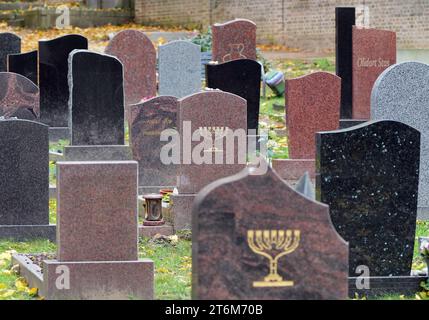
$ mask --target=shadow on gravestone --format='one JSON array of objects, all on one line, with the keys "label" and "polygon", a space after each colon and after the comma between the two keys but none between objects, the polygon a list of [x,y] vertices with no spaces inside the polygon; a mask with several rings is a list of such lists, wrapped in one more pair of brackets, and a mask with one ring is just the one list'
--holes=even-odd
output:
[{"label": "shadow on gravestone", "polygon": [[21,38],[15,34],[7,32],[3,32],[5,33],[0,33],[0,72],[6,72],[7,70],[7,57],[9,54],[13,54],[20,53],[21,51]]},{"label": "shadow on gravestone", "polygon": [[371,100],[371,117],[375,120],[393,120],[402,122],[411,126],[421,132],[420,173],[419,193],[418,202],[419,210],[423,216],[429,214],[429,108],[429,65],[416,62],[406,62],[392,66],[383,72],[374,84]]},{"label": "shadow on gravestone", "polygon": [[39,98],[39,88],[31,81],[22,75],[10,72],[0,72],[0,116],[6,118],[16,117],[22,119],[33,120],[38,119],[40,115]]},{"label": "shadow on gravestone", "polygon": [[36,50],[30,52],[15,54],[8,54],[8,72],[13,72],[21,75],[27,78],[37,85],[38,84],[37,59],[38,54]]},{"label": "shadow on gravestone", "polygon": [[270,168],[265,175],[251,175],[251,169],[247,168],[238,174],[219,180],[205,187],[198,195],[194,203],[193,214],[193,256],[192,289],[194,299],[210,300],[225,299],[257,300],[272,299],[346,299],[348,294],[347,274],[348,266],[348,246],[337,234],[330,220],[328,206],[308,199],[292,189]]},{"label": "shadow on gravestone", "polygon": [[305,174],[298,181],[295,187],[295,190],[308,198],[312,200],[315,200],[315,190],[310,178],[309,172],[305,172]]}]

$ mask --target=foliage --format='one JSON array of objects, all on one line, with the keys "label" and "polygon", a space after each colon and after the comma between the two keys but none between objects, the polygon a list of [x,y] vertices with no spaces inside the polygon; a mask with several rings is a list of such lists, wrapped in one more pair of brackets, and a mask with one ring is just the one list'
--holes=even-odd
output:
[{"label": "foliage", "polygon": [[206,32],[202,32],[197,35],[193,38],[192,37],[191,42],[195,44],[200,45],[201,49],[201,52],[210,52],[212,49],[212,34],[211,27],[208,27],[208,29]]}]

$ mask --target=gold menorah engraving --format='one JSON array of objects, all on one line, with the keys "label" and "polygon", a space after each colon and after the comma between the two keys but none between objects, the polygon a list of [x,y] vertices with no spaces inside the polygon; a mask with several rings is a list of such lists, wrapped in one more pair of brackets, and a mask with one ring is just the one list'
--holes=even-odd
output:
[{"label": "gold menorah engraving", "polygon": [[249,230],[247,236],[248,244],[252,251],[259,255],[263,256],[269,259],[270,265],[270,274],[264,278],[264,281],[258,281],[253,283],[253,287],[279,287],[294,286],[294,281],[284,281],[282,277],[278,273],[278,262],[280,258],[295,251],[299,245],[300,239],[300,230],[256,230]]},{"label": "gold menorah engraving", "polygon": [[[200,127],[199,130],[200,135],[204,137],[206,139],[213,141],[212,146],[211,148],[204,150],[204,152],[212,153],[215,152],[221,152],[223,151],[215,147],[215,141],[217,141],[223,139],[226,135],[228,127]],[[214,133],[214,142],[212,139]]]}]

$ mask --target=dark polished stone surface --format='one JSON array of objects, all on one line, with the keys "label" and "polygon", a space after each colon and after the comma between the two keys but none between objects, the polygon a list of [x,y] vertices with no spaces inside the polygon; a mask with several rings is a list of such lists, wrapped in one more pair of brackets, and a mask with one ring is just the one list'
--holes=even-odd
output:
[{"label": "dark polished stone surface", "polygon": [[5,32],[4,33],[0,33],[0,72],[6,72],[7,70],[7,56],[10,54],[20,53],[21,51],[21,38],[13,33]]},{"label": "dark polished stone surface", "polygon": [[27,78],[37,85],[38,83],[37,63],[38,55],[37,50],[28,52],[16,54],[8,54],[8,71],[20,74]]},{"label": "dark polished stone surface", "polygon": [[393,121],[378,121],[365,124],[344,130],[317,134],[317,152],[316,199],[329,205],[332,222],[341,236],[350,244],[350,276],[357,276],[356,267],[363,265],[369,268],[370,276],[409,276],[411,271],[416,223],[417,199],[419,176],[420,132],[402,123]]},{"label": "dark polished stone surface", "polygon": [[70,55],[69,81],[70,89],[69,110],[70,114],[69,119],[69,126],[71,130],[71,145],[124,145],[124,103],[123,72],[122,63],[115,57],[84,50],[75,50]]},{"label": "dark polished stone surface", "polygon": [[248,129],[258,129],[260,101],[261,71],[261,65],[256,61],[248,59],[241,59],[215,65],[206,65],[206,79],[207,87],[217,89],[235,94],[247,100],[247,123]]},{"label": "dark polished stone surface", "polygon": [[68,123],[68,107],[69,91],[67,75],[68,75],[68,61],[69,53],[75,49],[88,49],[88,41],[85,37],[78,35],[67,35],[51,40],[39,40],[39,78],[40,94],[41,116],[42,122],[54,127],[67,127]]},{"label": "dark polished stone surface", "polygon": [[356,22],[356,9],[352,7],[337,7],[335,12],[336,16],[336,74],[342,79],[341,92],[341,102],[340,117],[343,119],[352,119],[352,64],[353,60],[352,55],[352,28]]},{"label": "dark polished stone surface", "polygon": [[[236,175],[219,180],[209,185],[200,192],[194,202],[192,228],[193,248],[193,299],[233,299],[254,300],[277,299],[346,299],[348,294],[348,246],[336,233],[330,221],[328,206],[311,200],[303,196],[284,183],[278,175],[270,169],[263,175],[251,175],[248,168]],[[277,264],[271,264],[271,269],[279,274],[270,279],[266,278],[270,273],[270,261],[267,256],[273,258],[278,257]]]},{"label": "dark polished stone surface", "polygon": [[49,195],[49,165],[48,127],[40,123],[24,120],[1,120],[0,125],[0,190],[0,225],[47,225],[49,222],[48,207]]}]

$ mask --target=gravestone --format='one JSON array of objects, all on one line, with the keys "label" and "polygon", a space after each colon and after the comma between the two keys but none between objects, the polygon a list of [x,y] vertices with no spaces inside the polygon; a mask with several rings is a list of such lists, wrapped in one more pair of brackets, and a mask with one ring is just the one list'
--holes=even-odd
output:
[{"label": "gravestone", "polygon": [[8,55],[8,72],[13,72],[21,75],[27,78],[37,85],[38,84],[37,59],[38,54],[36,50],[25,53],[11,54]]},{"label": "gravestone", "polygon": [[[183,143],[181,147],[180,162],[178,169],[178,175],[177,186],[179,194],[171,196],[172,204],[172,211],[175,229],[185,229],[190,227],[191,221],[191,209],[195,194],[208,184],[221,178],[229,176],[238,172],[244,168],[246,163],[247,129],[247,120],[246,101],[242,98],[233,94],[215,90],[198,93],[180,100],[179,132]],[[213,145],[203,145],[204,137],[211,141]],[[191,141],[191,135],[198,135],[198,139]],[[225,142],[233,140],[233,143],[227,147]],[[197,157],[205,157],[200,159]]]},{"label": "gravestone", "polygon": [[39,96],[39,88],[31,81],[27,78],[19,74],[8,72],[0,72],[0,116],[5,118],[16,117],[21,119],[34,120],[40,117]]},{"label": "gravestone", "polygon": [[273,167],[279,174],[282,178],[290,182],[298,180],[307,171],[312,179],[315,177],[315,165],[316,147],[315,134],[319,131],[328,131],[338,129],[340,116],[341,79],[337,76],[326,72],[317,72],[299,78],[287,80],[285,93],[286,99],[286,125],[287,127],[289,159],[283,160],[273,160]]},{"label": "gravestone", "polygon": [[212,60],[221,63],[239,59],[249,59],[256,60],[256,24],[250,20],[242,19],[237,19],[221,24],[214,24],[212,27],[212,51],[213,55]]},{"label": "gravestone", "polygon": [[410,276],[413,254],[416,221],[420,150],[420,133],[408,125],[393,121],[377,121],[354,127],[350,129],[317,133],[317,200],[329,205],[331,219],[337,231],[349,244],[350,251],[349,273],[351,277],[361,275],[359,268],[363,266],[368,269],[370,277],[401,277]]},{"label": "gravestone", "polygon": [[427,214],[429,210],[429,112],[428,108],[429,104],[429,66],[425,64],[414,62],[406,62],[391,67],[384,71],[377,80],[374,85],[371,102],[371,117],[375,120],[381,120],[385,119],[399,121],[409,125],[421,132],[421,146],[419,196],[418,206],[422,214]]},{"label": "gravestone", "polygon": [[369,120],[371,115],[370,106],[371,92],[374,84],[380,74],[390,66],[396,63],[396,32],[373,29],[363,29],[355,27],[353,29],[353,119]]},{"label": "gravestone", "polygon": [[194,204],[192,238],[193,278],[192,285],[193,299],[210,300],[256,300],[323,299],[347,299],[348,246],[337,234],[330,221],[328,206],[311,200],[292,189],[270,168],[265,175],[252,175],[252,169],[248,168],[236,175],[219,180],[207,186],[198,194]]},{"label": "gravestone", "polygon": [[255,130],[253,134],[257,134],[259,119],[260,98],[261,76],[261,66],[257,61],[246,59],[242,59],[219,64],[211,64],[206,66],[206,85],[210,88],[217,89],[235,94],[243,98],[247,101],[247,128]]},{"label": "gravestone", "polygon": [[169,129],[173,129],[177,130],[178,121],[179,105],[177,98],[168,96],[161,96],[149,100],[142,103],[130,106],[131,123],[130,130],[130,143],[133,154],[133,159],[139,163],[139,180],[140,194],[159,192],[160,189],[168,189],[176,187],[177,173],[177,165],[171,164],[166,165],[162,163],[161,158],[162,147],[167,143],[161,140],[161,133]]},{"label": "gravestone", "polygon": [[201,77],[200,72],[201,50],[200,46],[194,44],[189,41],[175,41],[159,46],[159,95],[172,96],[180,98],[199,92],[202,88]]},{"label": "gravestone", "polygon": [[[63,36],[50,40],[39,40],[39,80],[40,94],[41,116],[42,122],[47,124],[52,127],[59,128],[67,127],[69,114],[68,109],[69,90],[68,81],[68,59],[70,52],[76,49],[88,49],[88,41],[84,36],[71,34]],[[68,134],[68,130],[62,129],[56,129],[62,131],[62,134]]]},{"label": "gravestone", "polygon": [[7,67],[7,56],[10,54],[20,53],[21,51],[21,38],[13,33],[5,32],[4,33],[0,33],[0,72],[5,72],[8,70]]},{"label": "gravestone", "polygon": [[49,225],[49,152],[48,127],[40,123],[26,120],[13,120],[0,120],[0,123],[0,166],[0,184],[2,192],[0,194],[0,238],[8,238],[20,241],[37,238],[47,238],[55,241],[55,226]]},{"label": "gravestone", "polygon": [[353,84],[352,72],[353,58],[352,59],[353,48],[352,31],[353,27],[356,23],[356,9],[353,7],[337,7],[335,11],[336,19],[336,75],[342,79],[341,86],[341,106],[340,113],[341,119],[352,119],[352,106]]},{"label": "gravestone", "polygon": [[114,36],[105,49],[105,53],[111,55],[115,56],[122,62],[124,69],[124,79],[125,101],[126,106],[132,104],[139,103],[145,98],[150,98],[156,96],[156,51],[151,41],[143,32],[136,30],[123,30]]},{"label": "gravestone", "polygon": [[[43,260],[42,278],[38,288],[40,294],[49,300],[80,299],[86,300],[103,299],[153,299],[154,281],[154,269],[152,260],[138,258],[137,193],[137,163],[133,161],[122,161],[112,162],[57,162],[58,176],[57,185],[59,191],[57,201],[57,255],[55,260]],[[26,269],[27,278],[33,267],[20,262],[20,270]],[[62,285],[66,280],[68,285],[67,291]],[[26,261],[15,256],[15,261]]]}]

